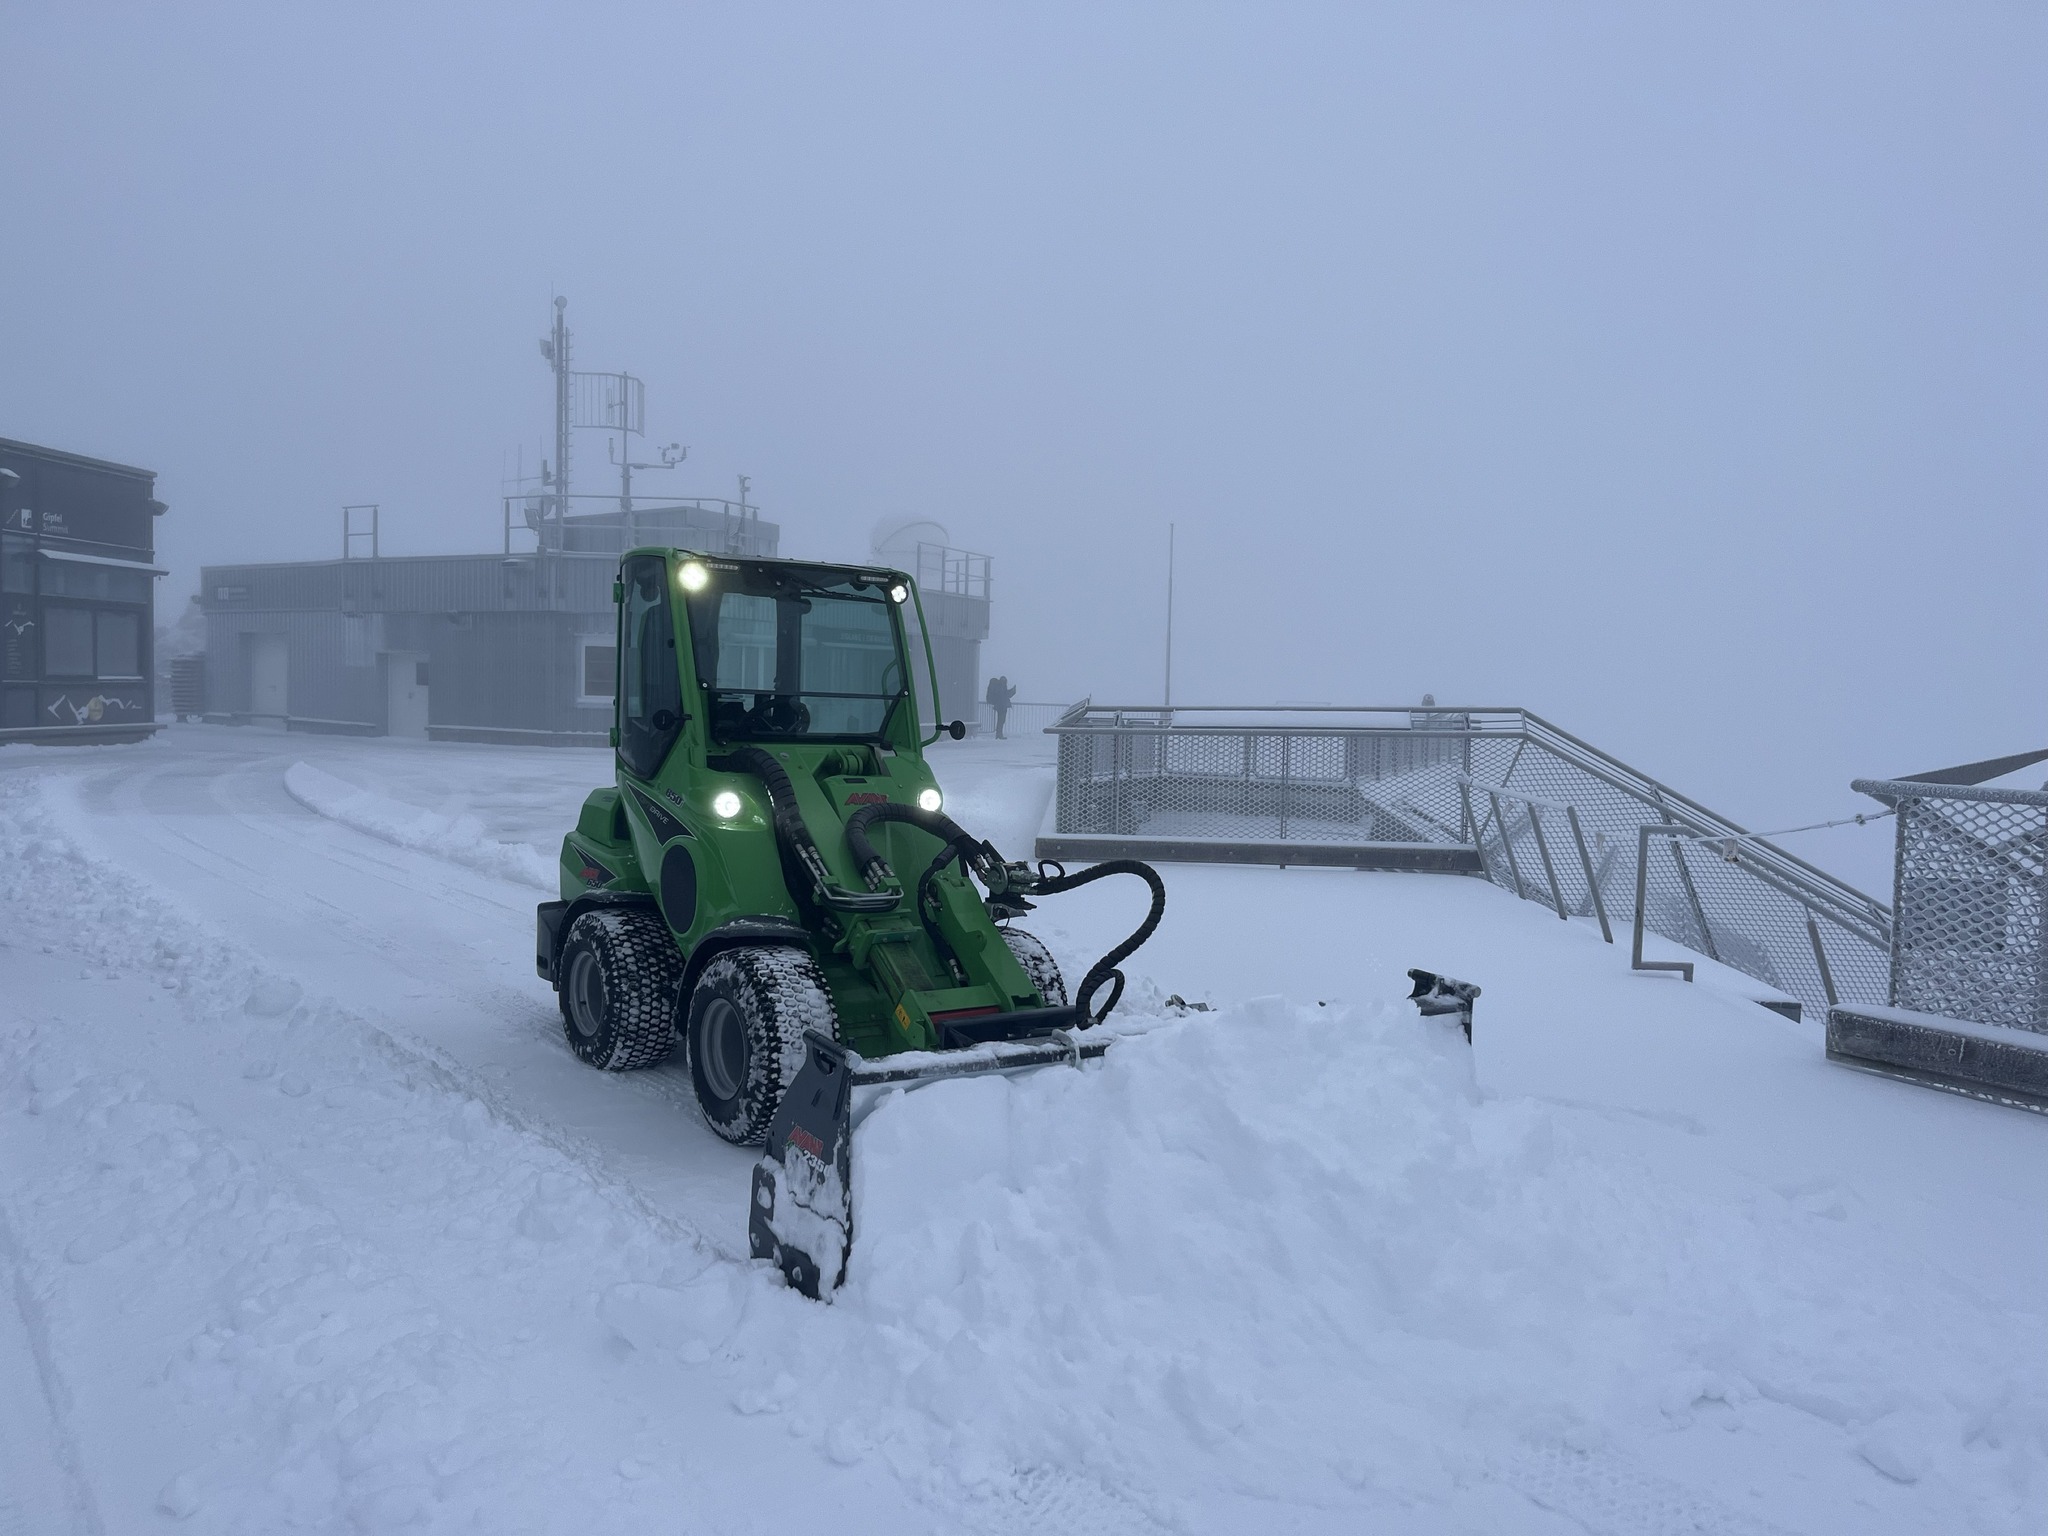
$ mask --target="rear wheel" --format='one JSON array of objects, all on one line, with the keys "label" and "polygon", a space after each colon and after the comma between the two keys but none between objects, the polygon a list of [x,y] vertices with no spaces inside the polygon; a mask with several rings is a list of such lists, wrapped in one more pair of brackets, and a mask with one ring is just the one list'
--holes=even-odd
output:
[{"label": "rear wheel", "polygon": [[761,1145],[785,1090],[805,1059],[804,1032],[810,1028],[837,1039],[836,1015],[822,976],[808,952],[793,946],[754,946],[725,951],[705,966],[691,995],[685,1038],[694,1089],[707,1122],[721,1138],[738,1145]]},{"label": "rear wheel", "polygon": [[1048,1006],[1066,1006],[1070,1000],[1057,962],[1043,943],[1028,931],[1006,926],[1001,931],[1008,947]]},{"label": "rear wheel", "polygon": [[582,913],[572,926],[559,962],[559,999],[567,1041],[579,1059],[602,1070],[621,1071],[653,1065],[668,1056],[673,1044],[675,1003],[681,965],[673,938],[656,913],[638,908],[601,908]]}]

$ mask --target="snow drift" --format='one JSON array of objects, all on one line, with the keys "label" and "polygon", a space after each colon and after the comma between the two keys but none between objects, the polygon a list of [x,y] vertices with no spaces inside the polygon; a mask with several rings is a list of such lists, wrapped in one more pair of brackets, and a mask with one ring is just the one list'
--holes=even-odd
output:
[{"label": "snow drift", "polygon": [[553,860],[528,844],[499,841],[488,836],[476,816],[448,815],[407,805],[351,784],[303,761],[292,764],[283,779],[290,795],[313,812],[402,847],[414,849],[553,894],[558,889],[558,874]]}]

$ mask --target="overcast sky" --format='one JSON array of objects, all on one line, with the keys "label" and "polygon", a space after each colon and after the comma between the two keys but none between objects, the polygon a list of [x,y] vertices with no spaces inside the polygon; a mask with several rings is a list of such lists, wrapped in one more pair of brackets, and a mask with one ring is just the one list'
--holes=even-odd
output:
[{"label": "overcast sky", "polygon": [[[1032,698],[1156,699],[1161,685],[1167,524],[1179,524],[1176,694],[1181,700],[1522,703],[1753,826],[1856,808],[1845,781],[2048,744],[2041,678],[2048,385],[2048,11],[2037,5],[674,6],[114,6],[0,2],[0,433],[158,469],[165,598],[180,606],[204,561],[332,557],[343,502],[381,502],[387,553],[495,548],[503,476],[549,453],[550,381],[534,343],[565,293],[581,368],[628,368],[647,380],[651,440],[689,444],[687,469],[643,484],[725,496],[744,472],[791,553],[858,556],[879,517],[929,515],[996,561],[995,633],[984,659]],[[1854,831],[1791,844],[1881,887],[1883,837]],[[577,489],[606,489],[603,438],[581,434]]]}]

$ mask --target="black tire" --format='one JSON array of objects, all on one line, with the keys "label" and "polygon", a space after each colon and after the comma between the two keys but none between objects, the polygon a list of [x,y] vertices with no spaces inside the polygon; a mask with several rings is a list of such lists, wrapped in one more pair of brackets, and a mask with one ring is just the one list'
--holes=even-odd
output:
[{"label": "black tire", "polygon": [[1067,1006],[1069,998],[1059,965],[1044,944],[1028,931],[1012,927],[1005,927],[1000,930],[1008,947],[1048,1006]]},{"label": "black tire", "polygon": [[634,908],[601,908],[578,915],[564,945],[557,974],[561,977],[558,996],[568,1043],[580,1060],[604,1071],[624,1071],[650,1066],[666,1058],[673,1047],[675,1008],[682,964],[673,938],[656,912]]},{"label": "black tire", "polygon": [[784,1092],[805,1060],[804,1032],[811,1028],[837,1040],[836,1014],[823,978],[811,956],[799,947],[748,946],[720,953],[705,966],[691,994],[684,1040],[694,1088],[706,1121],[721,1138],[739,1146],[762,1144]]}]

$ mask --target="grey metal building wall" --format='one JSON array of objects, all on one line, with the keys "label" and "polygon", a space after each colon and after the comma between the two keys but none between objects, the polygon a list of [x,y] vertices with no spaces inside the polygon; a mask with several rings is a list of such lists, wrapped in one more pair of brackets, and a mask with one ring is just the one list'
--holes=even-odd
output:
[{"label": "grey metal building wall", "polygon": [[[207,618],[206,717],[219,722],[280,724],[291,730],[369,734],[388,732],[391,669],[426,657],[429,737],[461,739],[602,745],[611,722],[608,704],[584,702],[580,642],[585,636],[608,640],[615,619],[611,596],[615,555],[521,556],[447,556],[207,567],[202,572],[201,603]],[[264,635],[283,639],[286,702],[282,716],[259,715],[252,690],[256,651]]]},{"label": "grey metal building wall", "polygon": [[606,745],[613,715],[609,705],[581,705],[580,637],[613,639],[616,609],[601,613],[529,612],[475,613],[448,624],[433,650],[430,733],[435,739],[549,745]]}]

